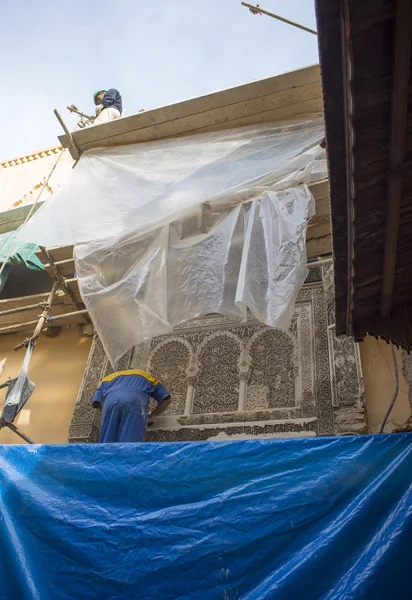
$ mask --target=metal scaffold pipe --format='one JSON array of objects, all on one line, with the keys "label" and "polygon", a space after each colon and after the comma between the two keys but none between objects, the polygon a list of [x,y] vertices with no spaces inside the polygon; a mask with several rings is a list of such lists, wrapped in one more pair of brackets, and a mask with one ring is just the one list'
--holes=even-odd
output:
[{"label": "metal scaffold pipe", "polygon": [[280,16],[274,13],[272,13],[263,9],[257,4],[256,6],[243,2],[241,2],[241,5],[247,7],[252,14],[258,14],[262,15],[263,14],[271,17],[285,23],[304,31],[305,31],[314,35],[317,35],[317,31],[295,22]]}]

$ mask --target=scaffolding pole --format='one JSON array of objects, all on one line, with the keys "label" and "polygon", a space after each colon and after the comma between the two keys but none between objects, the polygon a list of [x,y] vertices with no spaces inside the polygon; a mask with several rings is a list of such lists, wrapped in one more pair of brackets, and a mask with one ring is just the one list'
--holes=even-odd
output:
[{"label": "scaffolding pole", "polygon": [[[17,345],[13,350],[17,350],[23,347],[28,347],[30,344],[34,346],[48,317],[50,311],[54,296],[59,286],[59,282],[55,281],[47,299],[43,306],[43,310],[38,320],[33,334],[30,338],[26,338],[23,342]],[[25,323],[24,326],[28,326]]]},{"label": "scaffolding pole", "polygon": [[55,110],[54,108],[54,113],[65,133],[68,138],[69,145],[70,145],[74,155],[75,155],[76,161],[75,165],[73,167],[76,165],[80,158],[81,152],[79,147],[78,146],[71,133],[68,129],[59,113],[56,108]]},{"label": "scaffolding pole", "polygon": [[302,25],[296,22],[289,20],[274,13],[272,13],[261,8],[260,9],[259,3],[255,6],[245,2],[241,2],[241,5],[247,7],[252,14],[258,14],[262,15],[263,14],[271,17],[294,27],[312,34],[317,36],[317,31]]},{"label": "scaffolding pole", "polygon": [[0,420],[0,429],[7,427],[17,435],[30,444],[35,444],[34,440],[15,425],[12,423],[6,423],[2,420]]},{"label": "scaffolding pole", "polygon": [[86,311],[84,313],[84,305],[77,300],[74,294],[68,285],[65,278],[60,271],[59,267],[54,261],[52,257],[46,248],[40,245],[40,249],[48,263],[49,266],[52,272],[52,276],[59,284],[63,292],[65,292],[70,298],[75,306],[79,311],[83,313],[82,317],[86,325],[92,323]]},{"label": "scaffolding pole", "polygon": [[15,307],[15,308],[2,311],[0,311],[0,317],[20,312],[24,312],[24,311],[41,307],[43,307],[43,303],[36,303],[38,304],[33,304],[20,307]]}]

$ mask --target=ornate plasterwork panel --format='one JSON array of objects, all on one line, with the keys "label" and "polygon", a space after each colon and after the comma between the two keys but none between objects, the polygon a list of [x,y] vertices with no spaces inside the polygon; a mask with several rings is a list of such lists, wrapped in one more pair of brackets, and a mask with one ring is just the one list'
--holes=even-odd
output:
[{"label": "ornate plasterwork panel", "polygon": [[246,410],[255,410],[263,408],[277,408],[298,406],[300,401],[299,362],[296,336],[291,333],[287,334],[280,331],[267,328],[258,328],[247,343],[246,349],[250,360],[250,375],[248,381]]},{"label": "ornate plasterwork panel", "polygon": [[[213,315],[193,320],[177,327],[172,335],[162,336],[141,344],[121,359],[122,368],[129,366],[150,371],[172,392],[173,400],[168,410],[169,419],[174,419],[172,430],[149,431],[149,440],[209,439],[212,429],[216,433],[223,424],[227,424],[229,433],[260,432],[264,434],[290,432],[326,435],[341,433],[361,432],[364,421],[362,380],[357,345],[349,338],[336,338],[334,334],[333,291],[330,287],[330,274],[322,273],[323,281],[318,281],[322,271],[317,267],[310,284],[303,287],[298,296],[291,325],[287,332],[271,329],[249,315],[246,323],[241,323],[232,318]],[[98,433],[98,418],[91,406],[91,398],[102,376],[111,370],[100,343],[96,338],[93,345],[70,429],[70,441],[96,441]]]},{"label": "ornate plasterwork panel", "polygon": [[173,402],[165,414],[183,414],[184,410],[187,387],[186,376],[187,371],[193,359],[193,349],[185,339],[173,336],[163,340],[159,343],[154,343],[146,363],[146,370],[157,375],[156,376],[171,393],[173,398]]},{"label": "ornate plasterwork panel", "polygon": [[243,345],[241,340],[232,330],[212,332],[199,344],[196,353],[198,372],[195,381],[195,391],[193,413],[214,413],[236,411],[238,406],[239,386],[239,374],[238,363]]},{"label": "ornate plasterwork panel", "polygon": [[367,432],[367,425],[365,415],[365,405],[364,392],[359,347],[349,336],[335,336],[335,298],[333,276],[333,266],[323,270],[323,281],[327,315],[330,373],[332,396],[332,402],[334,410],[335,432],[339,434],[354,434]]}]

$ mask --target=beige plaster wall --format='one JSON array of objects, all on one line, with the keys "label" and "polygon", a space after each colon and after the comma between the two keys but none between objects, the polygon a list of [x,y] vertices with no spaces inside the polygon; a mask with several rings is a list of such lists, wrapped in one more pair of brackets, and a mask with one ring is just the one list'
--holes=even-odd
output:
[{"label": "beige plaster wall", "polygon": [[[395,388],[395,377],[390,346],[384,340],[378,340],[368,335],[360,345],[360,351],[365,392],[368,428],[369,434],[377,432],[393,396]],[[390,432],[399,427],[404,426],[411,414],[411,408],[408,396],[409,386],[403,375],[402,362],[402,352],[395,347],[395,352],[397,360],[399,377],[399,394],[384,431]]]},{"label": "beige plaster wall", "polygon": [[[62,329],[58,336],[53,338],[42,335],[38,341],[32,357],[29,373],[30,379],[36,383],[36,389],[17,419],[14,423],[38,443],[67,443],[69,425],[93,338],[81,338],[77,328]],[[0,336],[0,359],[7,358],[4,371],[0,378],[1,383],[9,376],[15,377],[21,365],[25,350],[13,351],[13,347],[24,339],[25,335]],[[0,443],[6,444],[25,443],[11,431],[5,428],[0,431]],[[3,406],[5,390],[0,390],[0,407]]]},{"label": "beige plaster wall", "polygon": [[[5,167],[0,164],[0,212],[8,211],[10,209],[33,204],[35,198],[39,191],[40,186],[51,170],[57,159],[59,153],[50,152],[49,156],[46,152],[41,152],[36,154],[44,157],[25,162],[25,156],[20,163]],[[61,158],[49,180],[47,185],[43,191],[41,200],[44,201],[60,188],[65,186],[71,173],[74,162],[67,149]]]}]

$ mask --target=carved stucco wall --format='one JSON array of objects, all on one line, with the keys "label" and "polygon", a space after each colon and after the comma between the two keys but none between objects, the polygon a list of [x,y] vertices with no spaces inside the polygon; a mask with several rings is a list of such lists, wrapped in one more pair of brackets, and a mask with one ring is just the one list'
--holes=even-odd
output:
[{"label": "carved stucco wall", "polygon": [[[148,370],[161,380],[172,393],[173,402],[155,429],[148,429],[147,441],[222,439],[227,436],[236,437],[287,435],[333,435],[337,433],[363,433],[365,428],[363,386],[357,345],[349,338],[336,338],[334,334],[334,303],[331,273],[322,273],[319,267],[311,270],[308,282],[299,293],[290,329],[286,332],[268,328],[250,315],[245,324],[226,317],[212,315],[183,324],[170,335],[158,337],[137,347],[122,358],[118,368],[134,367]],[[102,377],[111,370],[100,342],[95,338],[70,428],[70,442],[97,441],[100,415],[91,408],[91,398]]]},{"label": "carved stucco wall", "polygon": [[[182,339],[172,336],[165,340],[161,340],[154,348],[147,362],[143,365],[145,370],[156,373],[156,376],[166,388],[173,391],[173,402],[168,410],[168,414],[174,414],[178,415],[183,414],[184,410],[187,387],[186,374],[191,360],[192,350],[189,344],[185,344]],[[140,366],[143,361],[138,361]]]},{"label": "carved stucco wall", "polygon": [[359,348],[349,336],[335,336],[335,297],[333,268],[331,267],[323,272],[323,281],[327,313],[328,327],[328,340],[331,370],[332,401],[334,409],[335,434],[360,433],[367,433],[364,392]]}]

